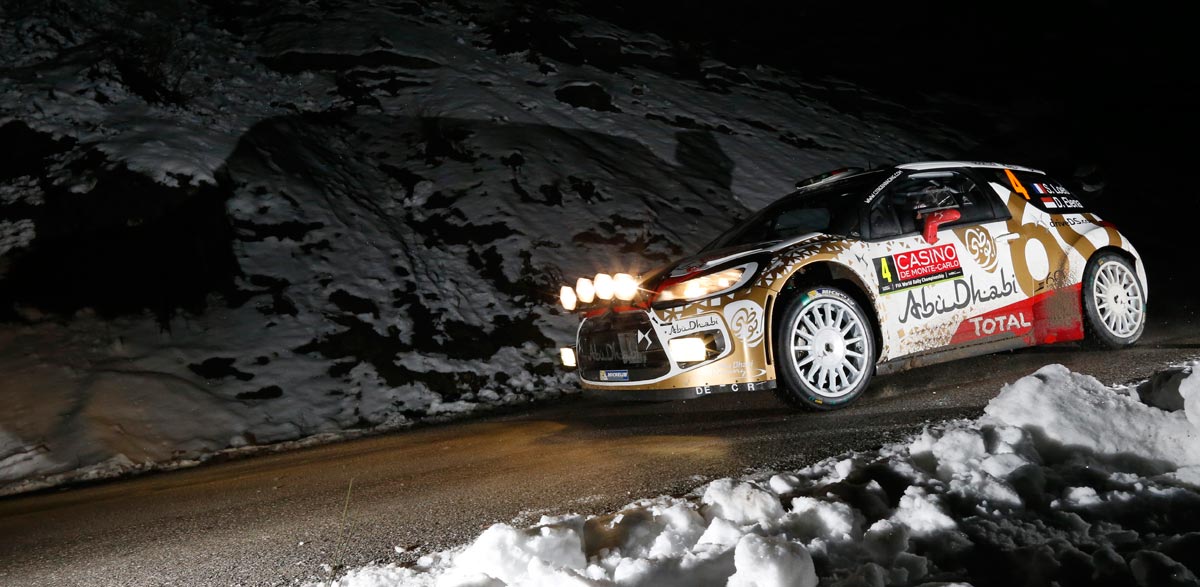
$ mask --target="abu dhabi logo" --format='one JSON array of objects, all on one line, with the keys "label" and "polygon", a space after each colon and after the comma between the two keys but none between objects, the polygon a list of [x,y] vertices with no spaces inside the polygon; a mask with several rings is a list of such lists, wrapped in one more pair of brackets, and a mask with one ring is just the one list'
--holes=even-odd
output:
[{"label": "abu dhabi logo", "polygon": [[965,230],[963,234],[963,240],[968,251],[985,271],[993,272],[997,265],[998,257],[995,241],[989,232],[985,229],[977,227],[972,227]]},{"label": "abu dhabi logo", "polygon": [[764,313],[763,308],[755,302],[748,300],[742,300],[726,305],[723,311],[726,321],[730,326],[733,336],[752,348],[759,345],[765,336]]}]

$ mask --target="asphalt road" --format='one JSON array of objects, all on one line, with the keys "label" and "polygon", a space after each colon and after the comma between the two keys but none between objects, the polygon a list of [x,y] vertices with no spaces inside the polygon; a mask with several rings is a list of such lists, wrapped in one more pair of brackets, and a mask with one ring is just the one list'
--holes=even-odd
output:
[{"label": "asphalt road", "polygon": [[791,412],[767,394],[735,394],[674,403],[614,403],[580,397],[472,420],[121,481],[0,500],[0,585],[275,585],[333,577],[340,565],[409,561],[417,554],[465,542],[496,521],[534,522],[541,513],[596,513],[616,509],[638,498],[683,493],[712,478],[802,464],[851,450],[873,448],[935,420],[976,416],[1002,386],[1048,363],[1061,363],[1114,384],[1146,377],[1159,367],[1200,355],[1200,320],[1190,311],[1169,321],[1151,324],[1141,345],[1122,352],[1088,352],[1071,345],[1006,353],[935,366],[877,379],[866,396],[846,410],[822,414]]}]

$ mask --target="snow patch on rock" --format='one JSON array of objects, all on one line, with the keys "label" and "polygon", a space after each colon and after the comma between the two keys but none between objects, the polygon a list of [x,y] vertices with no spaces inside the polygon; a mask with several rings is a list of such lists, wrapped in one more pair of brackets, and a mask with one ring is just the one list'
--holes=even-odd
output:
[{"label": "snow patch on rock", "polygon": [[[554,309],[551,297],[561,280],[602,271],[645,271],[695,249],[736,220],[789,192],[794,180],[848,164],[944,157],[963,150],[967,139],[933,120],[914,123],[868,109],[847,113],[821,99],[822,91],[771,67],[740,68],[706,59],[700,81],[677,71],[671,42],[567,11],[537,9],[511,21],[489,6],[280,1],[259,7],[181,0],[171,18],[115,0],[61,3],[25,2],[0,22],[0,127],[40,145],[0,186],[0,277],[38,273],[27,251],[78,249],[68,260],[89,259],[96,242],[71,223],[97,223],[94,234],[177,236],[163,218],[191,217],[189,204],[213,203],[208,232],[183,235],[181,252],[216,245],[232,265],[219,291],[193,301],[204,310],[179,311],[135,286],[147,309],[105,318],[88,282],[68,289],[82,301],[59,316],[27,299],[0,328],[1,393],[12,400],[0,414],[0,432],[15,440],[0,461],[0,494],[79,480],[198,463],[218,453],[363,434],[573,392],[571,377],[555,370],[555,347],[570,340],[577,320]],[[156,287],[165,268],[187,277],[208,264],[167,259],[133,272]],[[538,47],[509,26],[525,17],[556,33],[551,47]],[[864,94],[858,104],[880,103],[851,84],[839,84],[838,95]],[[778,512],[742,508],[746,518],[766,519]]]}]

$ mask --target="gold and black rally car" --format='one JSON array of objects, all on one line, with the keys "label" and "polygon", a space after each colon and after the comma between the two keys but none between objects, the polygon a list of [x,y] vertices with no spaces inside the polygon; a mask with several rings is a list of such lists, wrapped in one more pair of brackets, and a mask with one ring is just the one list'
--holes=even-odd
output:
[{"label": "gold and black rally car", "polygon": [[1144,262],[1113,225],[1092,214],[1066,187],[1039,171],[1019,166],[970,162],[922,162],[866,171],[853,168],[816,177],[713,240],[697,254],[644,276],[597,274],[561,288],[560,300],[565,309],[583,313],[575,347],[560,349],[565,365],[576,366],[582,386],[624,398],[667,399],[769,389],[794,406],[816,409],[842,408],[864,392],[873,375],[964,357],[1029,346],[1079,340],[1114,349],[1134,344],[1144,331],[1147,294]]}]

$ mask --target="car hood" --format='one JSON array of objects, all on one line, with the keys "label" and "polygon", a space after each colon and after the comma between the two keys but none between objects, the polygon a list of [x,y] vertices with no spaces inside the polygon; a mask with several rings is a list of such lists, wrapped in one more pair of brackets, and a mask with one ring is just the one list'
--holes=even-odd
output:
[{"label": "car hood", "polygon": [[791,239],[766,241],[707,251],[688,257],[668,266],[663,272],[657,275],[666,278],[675,278],[698,272],[744,258],[748,260],[754,256],[765,253],[774,253],[781,250],[843,238],[821,233],[809,233]]}]

